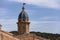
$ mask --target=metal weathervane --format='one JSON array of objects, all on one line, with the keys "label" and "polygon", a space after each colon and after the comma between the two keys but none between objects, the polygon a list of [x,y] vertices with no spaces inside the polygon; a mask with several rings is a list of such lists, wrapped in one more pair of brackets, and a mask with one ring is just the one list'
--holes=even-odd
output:
[{"label": "metal weathervane", "polygon": [[26,3],[25,2],[25,0],[22,0],[23,2],[23,7]]},{"label": "metal weathervane", "polygon": [[26,3],[23,2],[23,7]]}]

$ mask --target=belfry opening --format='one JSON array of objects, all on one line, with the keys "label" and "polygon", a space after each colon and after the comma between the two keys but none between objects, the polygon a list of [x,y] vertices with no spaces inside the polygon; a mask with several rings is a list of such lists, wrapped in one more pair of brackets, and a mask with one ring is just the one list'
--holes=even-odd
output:
[{"label": "belfry opening", "polygon": [[25,10],[25,6],[24,8],[25,3],[23,3],[22,10],[19,15],[18,18],[17,27],[18,25],[18,34],[23,35],[21,34],[28,33],[29,33],[29,28],[30,22],[29,21],[29,17],[26,11]]}]

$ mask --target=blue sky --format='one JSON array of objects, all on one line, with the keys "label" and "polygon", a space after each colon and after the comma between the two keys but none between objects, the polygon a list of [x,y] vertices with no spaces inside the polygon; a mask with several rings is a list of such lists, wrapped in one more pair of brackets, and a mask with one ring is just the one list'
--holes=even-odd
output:
[{"label": "blue sky", "polygon": [[26,3],[25,8],[25,9],[29,16],[31,24],[30,25],[30,31],[37,31],[41,32],[54,33],[59,33],[60,35],[60,0],[36,0],[38,1],[32,0],[0,0],[0,24],[2,24],[2,30],[7,31],[12,31],[17,30],[17,24],[16,23],[18,20],[17,21],[19,13],[21,12],[22,4],[24,1]]}]

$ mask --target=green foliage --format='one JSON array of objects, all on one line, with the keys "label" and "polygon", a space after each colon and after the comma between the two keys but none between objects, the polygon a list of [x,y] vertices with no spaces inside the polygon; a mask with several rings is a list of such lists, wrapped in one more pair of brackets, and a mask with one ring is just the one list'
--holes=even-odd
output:
[{"label": "green foliage", "polygon": [[60,40],[60,37],[59,37],[55,40]]},{"label": "green foliage", "polygon": [[47,33],[35,32],[31,32],[29,33],[33,33],[37,35],[38,36],[45,38],[52,40],[56,40],[59,36],[60,38],[60,34],[57,34]]}]

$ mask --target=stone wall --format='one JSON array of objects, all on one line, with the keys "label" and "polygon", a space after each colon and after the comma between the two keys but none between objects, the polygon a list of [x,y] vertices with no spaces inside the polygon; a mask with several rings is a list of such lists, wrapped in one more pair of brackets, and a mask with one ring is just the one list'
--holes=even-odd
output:
[{"label": "stone wall", "polygon": [[0,30],[0,40],[19,40],[19,39],[10,34]]},{"label": "stone wall", "polygon": [[17,36],[20,40],[50,40],[48,39],[44,39],[46,38],[39,37],[33,34],[26,34]]},{"label": "stone wall", "polygon": [[48,39],[44,39],[46,38],[39,37],[33,34],[28,34],[18,35],[14,37],[13,34],[8,33],[0,30],[0,40],[50,40]]}]

